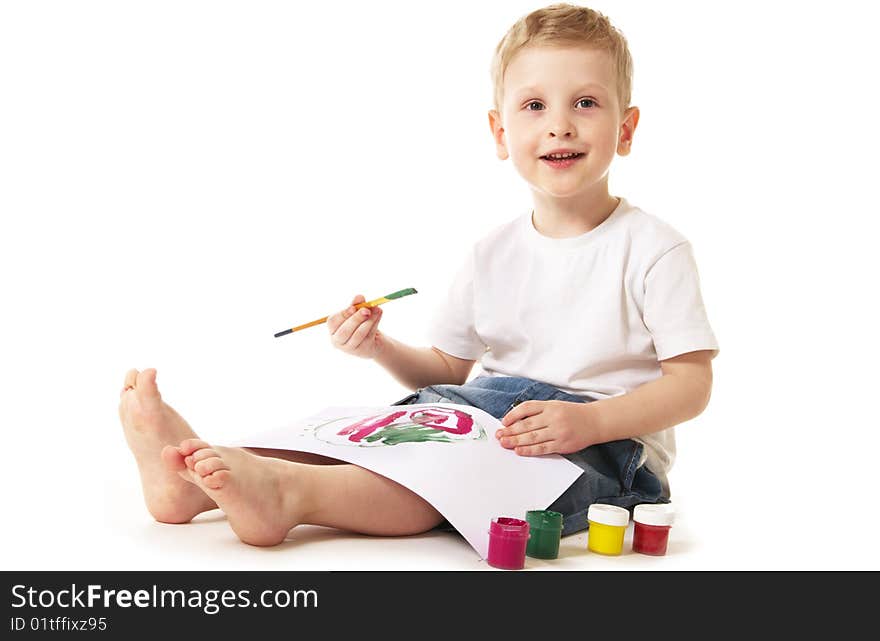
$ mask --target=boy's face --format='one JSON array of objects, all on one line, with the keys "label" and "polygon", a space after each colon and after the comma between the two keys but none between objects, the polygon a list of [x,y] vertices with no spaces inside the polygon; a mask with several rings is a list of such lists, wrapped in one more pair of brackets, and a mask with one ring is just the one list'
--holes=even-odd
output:
[{"label": "boy's face", "polygon": [[[639,114],[635,106],[623,113],[617,96],[616,77],[611,56],[606,52],[587,48],[527,47],[516,54],[505,72],[501,113],[490,111],[489,118],[499,159],[510,157],[515,167],[537,195],[554,198],[590,197],[607,196],[607,173],[615,154],[628,155]],[[573,160],[558,162],[545,157],[560,150],[581,154]]]}]

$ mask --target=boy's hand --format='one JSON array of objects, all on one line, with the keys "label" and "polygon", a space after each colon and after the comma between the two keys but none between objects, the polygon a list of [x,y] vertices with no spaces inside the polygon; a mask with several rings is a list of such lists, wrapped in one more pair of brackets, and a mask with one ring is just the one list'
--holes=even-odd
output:
[{"label": "boy's hand", "polygon": [[599,441],[595,415],[588,404],[564,401],[539,401],[533,400],[521,403],[508,412],[502,419],[503,429],[496,430],[496,436],[504,448],[515,449],[517,455],[531,456],[555,453],[572,453]]},{"label": "boy's hand", "polygon": [[355,309],[354,306],[365,301],[363,295],[356,295],[353,300],[351,306],[329,317],[326,323],[330,334],[332,344],[336,347],[349,354],[364,358],[372,359],[377,355],[381,347],[382,336],[378,329],[378,325],[382,315],[382,310],[378,307]]}]

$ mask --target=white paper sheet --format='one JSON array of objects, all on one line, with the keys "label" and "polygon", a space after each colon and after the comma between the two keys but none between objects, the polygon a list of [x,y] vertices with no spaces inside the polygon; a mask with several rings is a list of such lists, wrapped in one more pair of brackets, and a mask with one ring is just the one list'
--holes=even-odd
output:
[{"label": "white paper sheet", "polygon": [[329,407],[310,417],[252,436],[245,437],[232,445],[311,452],[350,462],[390,478],[418,494],[438,510],[464,537],[482,559],[487,558],[489,525],[493,518],[503,516],[524,519],[527,510],[544,509],[563,493],[583,470],[559,455],[525,457],[503,448],[493,434],[502,424],[488,413],[471,406],[443,403],[372,407]]}]

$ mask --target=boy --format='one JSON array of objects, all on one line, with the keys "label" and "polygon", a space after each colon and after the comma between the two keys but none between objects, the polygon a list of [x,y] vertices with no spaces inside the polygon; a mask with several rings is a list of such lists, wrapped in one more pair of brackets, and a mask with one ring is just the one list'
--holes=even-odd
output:
[{"label": "boy", "polygon": [[[398,404],[452,402],[478,406],[503,421],[496,436],[501,446],[524,456],[560,453],[585,471],[549,508],[564,513],[563,536],[587,528],[586,509],[597,501],[625,506],[669,500],[667,473],[674,455],[673,426],[697,416],[708,404],[717,345],[702,304],[697,273],[689,243],[671,227],[608,192],[608,170],[615,154],[628,155],[639,118],[639,108],[630,106],[631,62],[625,38],[600,13],[563,3],[535,11],[516,23],[498,45],[491,68],[496,98],[488,119],[499,159],[509,158],[533,191],[533,211],[497,228],[474,246],[432,323],[430,348],[410,347],[378,331],[382,308],[344,310],[327,319],[332,345],[348,353],[376,361],[413,393]],[[153,370],[129,371],[119,405],[125,435],[138,463],[147,507],[159,522],[184,523],[203,511],[220,507],[240,540],[255,545],[278,545],[296,524],[310,523],[378,535],[416,534],[437,527],[444,519],[431,505],[401,485],[368,470],[333,459],[297,452],[216,447],[198,439],[186,421],[161,399]],[[467,381],[477,359],[483,372]]]}]

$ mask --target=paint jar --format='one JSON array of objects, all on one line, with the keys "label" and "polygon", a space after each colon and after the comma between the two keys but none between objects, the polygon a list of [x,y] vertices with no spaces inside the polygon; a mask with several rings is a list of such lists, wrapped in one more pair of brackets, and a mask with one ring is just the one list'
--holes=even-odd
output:
[{"label": "paint jar", "polygon": [[601,554],[610,555],[618,555],[622,552],[624,537],[629,521],[629,511],[621,507],[605,504],[595,503],[589,506],[587,518],[589,522],[588,537],[588,549]]},{"label": "paint jar", "polygon": [[529,536],[529,525],[525,520],[507,517],[499,517],[491,520],[489,533],[488,564],[497,568],[514,570],[524,568],[525,553]]},{"label": "paint jar", "polygon": [[667,550],[669,530],[674,520],[674,508],[669,504],[639,504],[634,509],[633,518],[634,524],[633,551],[648,555],[660,556],[665,555]]},{"label": "paint jar", "polygon": [[529,536],[526,553],[530,557],[542,559],[557,559],[563,523],[563,517],[561,513],[548,510],[534,510],[526,512],[526,520],[529,526]]}]

